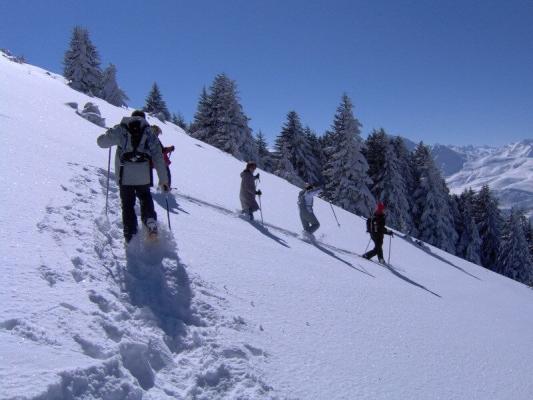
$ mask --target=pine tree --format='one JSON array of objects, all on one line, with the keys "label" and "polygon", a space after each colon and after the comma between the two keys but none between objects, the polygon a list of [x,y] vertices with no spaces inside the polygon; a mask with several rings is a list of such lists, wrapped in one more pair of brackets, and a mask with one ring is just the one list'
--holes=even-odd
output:
[{"label": "pine tree", "polygon": [[371,190],[372,194],[378,199],[384,203],[387,208],[387,223],[392,227],[404,232],[409,232],[411,228],[412,224],[409,201],[409,189],[407,181],[404,177],[406,170],[400,161],[397,154],[394,142],[386,133],[384,129],[379,129],[372,132],[368,137],[364,153],[368,162],[368,169],[370,178],[373,183]]},{"label": "pine tree", "polygon": [[528,284],[533,281],[533,264],[528,249],[528,244],[524,232],[523,225],[521,221],[521,214],[517,209],[512,209],[507,219],[505,220],[502,231],[501,245],[498,262],[498,272],[512,279]]},{"label": "pine tree", "polygon": [[126,102],[128,98],[124,91],[121,89],[119,87],[116,80],[116,68],[114,64],[111,64],[104,70],[102,78],[102,83],[101,98],[105,100],[111,104],[120,107],[127,106]]},{"label": "pine tree", "polygon": [[352,103],[348,96],[344,93],[341,103],[337,109],[331,130],[327,135],[326,139],[329,145],[324,149],[326,159],[323,172],[325,182],[323,196],[330,201],[349,211],[368,217],[376,203],[368,187],[373,183],[367,174],[368,168],[367,161],[362,153],[363,145],[360,135],[361,124],[354,116],[352,110]]},{"label": "pine tree", "polygon": [[481,265],[481,260],[480,256],[481,250],[481,240],[474,217],[474,207],[475,193],[470,189],[463,192],[460,197],[457,197],[459,214],[459,221],[455,225],[459,237],[456,248],[456,254],[461,257],[476,264]]},{"label": "pine tree", "polygon": [[273,172],[275,167],[275,162],[272,154],[268,149],[267,143],[265,137],[261,131],[258,131],[255,138],[258,156],[257,159],[257,165],[261,168],[268,172]]},{"label": "pine tree", "polygon": [[197,110],[194,116],[194,119],[190,126],[190,132],[191,136],[197,139],[201,140],[205,142],[209,136],[211,127],[214,125],[212,114],[213,114],[209,96],[205,87],[204,87],[201,92],[197,107]]},{"label": "pine tree", "polygon": [[373,183],[371,190],[372,194],[378,199],[382,200],[382,193],[384,189],[384,174],[385,176],[384,168],[386,160],[387,147],[389,146],[390,142],[383,128],[378,130],[373,130],[366,141],[366,145],[364,150],[364,154],[369,166],[368,174]]},{"label": "pine tree", "polygon": [[405,145],[404,140],[399,136],[392,137],[392,144],[394,152],[396,156],[398,168],[401,172],[405,187],[406,195],[408,206],[404,220],[407,225],[404,232],[411,234],[414,230],[413,211],[413,196],[415,184],[414,183],[414,174],[411,154]]},{"label": "pine tree", "polygon": [[310,127],[306,126],[304,133],[311,151],[313,158],[313,164],[311,167],[313,170],[313,175],[315,175],[317,180],[314,181],[318,183],[323,183],[322,171],[323,165],[323,154],[321,144],[319,139],[316,133],[312,131]]},{"label": "pine tree", "polygon": [[188,129],[187,124],[183,116],[179,111],[177,114],[173,113],[172,115],[171,122],[181,128],[185,131],[187,132]]},{"label": "pine tree", "polygon": [[503,221],[497,200],[493,195],[488,185],[484,185],[474,199],[473,204],[473,215],[476,222],[481,240],[481,248],[480,252],[481,260],[481,265],[488,269],[495,271],[498,270],[498,262],[501,236],[501,232]]},{"label": "pine tree", "polygon": [[455,252],[455,244],[457,241],[457,234],[454,228],[454,221],[450,206],[449,191],[438,169],[437,169],[431,156],[429,148],[420,142],[412,156],[415,175],[415,189],[413,197],[413,211],[415,230],[415,234],[418,238],[452,254]]},{"label": "pine tree", "polygon": [[154,82],[152,87],[145,101],[145,105],[143,109],[147,113],[151,114],[162,121],[162,122],[170,120],[170,112],[169,112],[165,101],[164,101],[158,85]]},{"label": "pine tree", "polygon": [[404,172],[398,159],[392,142],[388,136],[385,136],[384,146],[384,161],[380,172],[375,176],[376,180],[373,187],[377,198],[385,204],[387,208],[387,221],[388,225],[403,232],[409,232],[412,225],[412,221],[410,213],[409,192],[404,176]]},{"label": "pine tree", "polygon": [[283,144],[281,148],[275,154],[275,161],[274,174],[280,177],[297,186],[302,187],[304,186],[304,182],[298,175],[294,168],[292,163],[289,158],[290,152],[286,144]]},{"label": "pine tree", "polygon": [[282,148],[287,152],[287,156],[298,176],[303,180],[307,182],[314,183],[318,182],[319,178],[316,173],[318,166],[313,154],[312,150],[309,144],[298,115],[294,110],[287,114],[287,119],[283,127],[281,132],[276,139],[275,146],[277,152],[281,152]]},{"label": "pine tree", "polygon": [[101,91],[102,73],[100,66],[100,59],[96,48],[92,43],[89,37],[89,32],[84,27],[76,26],[73,30],[70,46],[64,56],[64,76],[69,82],[69,86],[78,91],[94,96],[99,96]]},{"label": "pine tree", "polygon": [[531,221],[526,218],[524,218],[524,231],[527,243],[528,243],[528,247],[531,259],[533,260],[533,225]]},{"label": "pine tree", "polygon": [[245,114],[239,100],[236,83],[224,74],[220,74],[215,77],[208,93],[204,90],[200,98],[194,122],[191,127],[191,135],[235,156],[240,159],[253,160],[257,159],[257,149],[251,130],[248,125],[249,119]]}]

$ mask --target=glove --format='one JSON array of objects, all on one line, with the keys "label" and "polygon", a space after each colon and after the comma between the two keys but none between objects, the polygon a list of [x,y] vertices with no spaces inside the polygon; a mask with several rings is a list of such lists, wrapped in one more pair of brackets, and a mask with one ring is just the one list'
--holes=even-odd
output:
[{"label": "glove", "polygon": [[394,237],[394,232],[393,231],[389,231],[390,236],[393,237]]},{"label": "glove", "polygon": [[256,195],[261,196],[262,194],[261,190],[257,190],[256,193]]},{"label": "glove", "polygon": [[259,179],[260,178],[260,174],[258,172],[254,177],[254,179]]},{"label": "glove", "polygon": [[170,188],[168,184],[162,184],[160,185],[162,190],[165,192],[169,192],[170,190]]},{"label": "glove", "polygon": [[175,146],[173,145],[171,147],[170,145],[170,150],[172,153],[175,149]]}]

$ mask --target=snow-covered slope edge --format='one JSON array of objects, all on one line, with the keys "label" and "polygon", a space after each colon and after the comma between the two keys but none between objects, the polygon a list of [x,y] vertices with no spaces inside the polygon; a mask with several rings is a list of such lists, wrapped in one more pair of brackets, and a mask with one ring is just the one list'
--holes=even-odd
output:
[{"label": "snow-covered slope edge", "polygon": [[[236,217],[241,162],[188,136],[171,124],[161,124],[164,143],[177,145],[171,169],[179,193],[170,200],[173,235],[168,234],[147,258],[134,245],[128,261],[121,242],[119,201],[115,185],[111,184],[109,220],[104,216],[106,152],[96,147],[94,138],[104,130],[80,118],[64,103],[94,101],[110,126],[130,112],[70,90],[61,79],[32,66],[14,64],[0,57],[0,135],[5,153],[0,163],[4,190],[0,220],[8,229],[0,230],[0,252],[4,261],[0,284],[0,397],[56,399],[79,397],[90,399],[184,398],[419,399],[530,399],[533,393],[533,385],[529,379],[533,356],[530,344],[533,334],[532,291],[524,286],[428,246],[425,251],[398,237],[392,241],[392,266],[389,270],[354,255],[363,251],[368,239],[361,219],[337,208],[342,227],[338,228],[327,203],[317,200],[315,208],[322,225],[319,234],[321,242],[314,246],[297,238],[300,229],[296,206],[297,189],[274,176],[262,172],[263,208],[267,231]],[[161,222],[165,222],[165,210],[157,207]],[[164,205],[164,199],[156,195],[157,204]]]}]

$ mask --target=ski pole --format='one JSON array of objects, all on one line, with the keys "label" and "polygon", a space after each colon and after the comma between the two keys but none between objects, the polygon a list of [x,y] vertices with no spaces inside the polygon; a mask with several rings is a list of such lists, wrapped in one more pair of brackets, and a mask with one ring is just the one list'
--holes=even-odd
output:
[{"label": "ski pole", "polygon": [[106,199],[105,210],[106,216],[108,213],[108,199],[109,187],[110,173],[110,169],[111,151],[111,147],[109,148],[108,159],[107,180],[106,193]]},{"label": "ski pole", "polygon": [[389,249],[388,260],[388,264],[390,264],[391,248],[392,239],[392,235],[390,235],[389,240]]},{"label": "ski pole", "polygon": [[261,195],[257,196],[259,197],[259,205],[260,209],[259,207],[260,212],[261,220],[262,225],[264,226],[263,216],[262,209],[261,199]]},{"label": "ski pole", "polygon": [[[261,195],[258,195],[259,201],[259,209],[261,218],[261,222],[264,227],[263,215],[262,210]],[[255,185],[256,191],[258,190],[257,185],[258,181],[260,184],[260,177],[258,172],[257,177],[257,182],[255,182]]]},{"label": "ski pole", "polygon": [[365,252],[363,253],[366,253],[370,244],[371,240],[371,238],[369,238],[369,240],[365,249]]},{"label": "ski pole", "polygon": [[167,216],[168,226],[170,231],[172,231],[171,226],[170,220],[170,216],[168,200],[168,192],[165,197],[166,204]]},{"label": "ski pole", "polygon": [[340,224],[338,220],[335,212],[333,207],[331,203],[329,203],[334,216],[338,226],[340,229]]}]

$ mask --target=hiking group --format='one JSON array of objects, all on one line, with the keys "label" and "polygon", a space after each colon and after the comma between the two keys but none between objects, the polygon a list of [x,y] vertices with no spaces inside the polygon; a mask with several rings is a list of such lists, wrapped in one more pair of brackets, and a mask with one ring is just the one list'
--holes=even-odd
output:
[{"label": "hiking group", "polygon": [[[320,194],[321,188],[311,183],[307,183],[304,189],[299,192],[297,201],[301,223],[303,228],[303,237],[307,240],[315,240],[314,233],[319,229],[320,224],[313,210],[314,196]],[[245,169],[240,174],[241,178],[240,197],[242,210],[241,213],[251,221],[254,221],[254,212],[260,210],[260,206],[256,200],[256,196],[262,196],[262,191],[257,189],[256,183],[259,179],[259,174],[253,175],[257,167],[254,162],[248,162]],[[374,214],[367,219],[367,232],[374,243],[374,248],[361,256],[369,260],[377,254],[379,263],[384,263],[383,250],[383,240],[385,234],[393,236],[393,231],[386,229],[385,208],[384,203],[378,201]]]},{"label": "hiking group", "polygon": [[[129,117],[124,117],[119,124],[109,129],[97,138],[97,144],[103,148],[117,146],[115,154],[115,175],[119,190],[122,208],[123,233],[127,244],[138,231],[137,216],[134,209],[137,197],[140,203],[141,220],[147,231],[149,237],[157,237],[157,217],[150,189],[153,184],[153,168],[157,173],[161,191],[169,192],[171,187],[170,155],[174,150],[174,146],[164,147],[158,137],[162,132],[159,127],[148,123],[144,112],[137,110]],[[257,167],[256,162],[248,162],[245,169],[240,173],[241,182],[239,195],[242,209],[242,216],[254,222],[254,212],[261,211],[261,191],[256,187],[260,177],[259,173],[253,175]],[[305,240],[314,240],[314,233],[319,229],[320,224],[313,210],[314,196],[320,194],[321,188],[314,184],[307,183],[304,189],[299,192],[297,202]],[[367,221],[367,230],[375,247],[361,256],[369,260],[377,254],[379,262],[384,262],[382,245],[385,234],[393,236],[393,232],[385,227],[385,204],[379,202],[374,213]],[[259,196],[259,205],[255,197]]]}]

